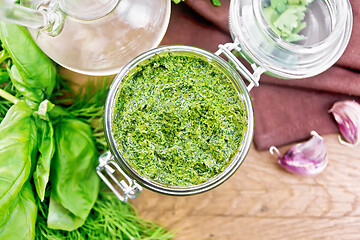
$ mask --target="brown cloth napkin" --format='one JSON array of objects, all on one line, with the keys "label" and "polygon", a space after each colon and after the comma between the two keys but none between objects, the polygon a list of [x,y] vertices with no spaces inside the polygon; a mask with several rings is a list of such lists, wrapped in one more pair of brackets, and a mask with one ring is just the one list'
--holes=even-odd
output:
[{"label": "brown cloth napkin", "polygon": [[[338,127],[328,111],[336,101],[351,99],[359,100],[360,90],[360,0],[351,0],[354,17],[353,30],[349,45],[340,60],[332,67],[320,75],[311,78],[298,80],[286,80],[274,78],[264,74],[261,78],[259,87],[251,90],[255,115],[255,127],[254,142],[258,150],[263,150],[268,148],[272,145],[278,146],[309,138],[311,130],[315,130],[321,135],[338,132]],[[228,21],[228,13],[230,0],[221,0],[222,5],[218,7],[213,6],[211,0],[185,0],[185,3],[173,4],[171,18],[168,30],[162,42],[163,45],[178,44],[193,45],[213,52],[217,50],[218,44],[232,42],[229,32]]]}]

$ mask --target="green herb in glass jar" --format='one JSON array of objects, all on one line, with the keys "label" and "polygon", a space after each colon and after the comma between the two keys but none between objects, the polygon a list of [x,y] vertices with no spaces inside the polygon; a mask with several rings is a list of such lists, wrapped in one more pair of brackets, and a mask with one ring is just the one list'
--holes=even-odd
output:
[{"label": "green herb in glass jar", "polygon": [[114,109],[112,129],[119,150],[125,159],[143,176],[165,185],[172,186],[188,186],[200,184],[222,172],[227,166],[237,152],[247,128],[247,119],[245,107],[233,84],[220,69],[207,60],[199,57],[169,53],[164,55],[156,55],[149,59],[143,64],[136,67],[124,78],[117,95]]}]

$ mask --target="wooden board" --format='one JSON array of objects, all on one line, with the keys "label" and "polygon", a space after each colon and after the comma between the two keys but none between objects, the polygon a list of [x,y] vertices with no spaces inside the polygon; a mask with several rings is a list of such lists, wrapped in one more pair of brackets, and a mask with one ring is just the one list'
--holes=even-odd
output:
[{"label": "wooden board", "polygon": [[[252,147],[244,163],[230,179],[220,186],[208,192],[193,196],[183,197],[166,196],[146,190],[136,199],[132,200],[142,217],[158,222],[172,229],[178,230],[176,239],[182,240],[187,239],[207,240],[224,239],[268,239],[360,239],[360,147],[354,148],[345,147],[339,144],[336,135],[324,136],[328,149],[329,165],[323,173],[316,177],[300,177],[286,172],[279,167],[275,158],[267,152],[258,152]],[[283,154],[290,146],[279,149]]]}]

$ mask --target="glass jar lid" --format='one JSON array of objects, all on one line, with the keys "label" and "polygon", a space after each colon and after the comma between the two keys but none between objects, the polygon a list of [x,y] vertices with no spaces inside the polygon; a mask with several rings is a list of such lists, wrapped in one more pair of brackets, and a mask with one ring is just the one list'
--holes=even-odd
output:
[{"label": "glass jar lid", "polygon": [[[296,42],[291,42],[282,38],[269,21],[268,11],[265,15],[264,10],[271,4],[269,0],[261,0],[257,1],[249,0],[232,0],[230,6],[229,19],[230,31],[234,42],[238,43],[241,49],[241,53],[250,63],[254,63],[265,70],[269,74],[279,77],[292,79],[303,78],[314,76],[324,71],[333,65],[340,57],[343,53],[348,43],[351,34],[353,17],[352,14],[351,6],[348,0],[322,0],[304,1],[308,3],[307,9],[302,12],[305,13],[303,29],[298,33],[304,38]],[[286,28],[286,24],[293,24],[293,19],[298,13],[299,6],[292,6],[288,12],[279,13],[278,9],[270,6],[273,9],[266,9],[274,12],[280,20],[276,22],[277,26]]]}]

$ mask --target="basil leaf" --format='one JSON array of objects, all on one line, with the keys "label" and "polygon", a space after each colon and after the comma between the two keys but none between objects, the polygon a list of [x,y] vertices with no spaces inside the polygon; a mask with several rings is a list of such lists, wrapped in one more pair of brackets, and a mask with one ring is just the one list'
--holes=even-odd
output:
[{"label": "basil leaf", "polygon": [[55,143],[53,126],[50,120],[48,113],[54,108],[54,104],[47,100],[40,103],[38,110],[33,113],[36,117],[36,123],[38,131],[39,141],[38,147],[39,153],[36,169],[33,175],[34,182],[37,193],[41,201],[44,201],[45,191],[49,178],[51,162],[55,152]]},{"label": "basil leaf", "polygon": [[44,96],[43,92],[39,89],[32,90],[24,81],[16,65],[12,65],[9,72],[8,71],[11,80],[14,86],[25,98],[26,103],[32,108],[36,108],[39,102],[41,102],[44,97]]},{"label": "basil leaf", "polygon": [[27,97],[30,95],[34,98],[39,100],[39,102],[45,98],[49,99],[55,86],[56,80],[56,69],[53,63],[40,49],[35,43],[26,28],[10,23],[4,22],[0,22],[0,39],[3,47],[9,55],[12,60],[12,62],[16,67],[21,77],[22,78],[12,78],[14,84],[21,94]]},{"label": "basil leaf", "polygon": [[0,234],[0,239],[13,240],[29,240],[35,238],[35,226],[37,215],[37,207],[31,185],[28,180],[24,186],[14,202],[13,203],[12,211],[8,220],[5,225],[1,227]]},{"label": "basil leaf", "polygon": [[100,182],[95,170],[97,159],[97,151],[92,136],[91,127],[81,121],[73,119],[61,119],[58,123],[54,125],[55,140],[56,148],[54,158],[52,161],[52,170],[51,179],[52,193],[55,200],[76,216],[85,220],[94,204],[98,194]]},{"label": "basil leaf", "polygon": [[85,220],[78,217],[73,214],[68,210],[62,206],[59,202],[58,203],[52,195],[50,197],[49,211],[47,223],[47,226],[52,229],[59,229],[68,231],[72,231],[78,228],[84,224]]},{"label": "basil leaf", "polygon": [[10,108],[0,125],[0,189],[0,216],[4,216],[0,220],[0,229],[7,220],[8,220],[12,210],[10,207],[12,203],[18,195],[24,184],[28,179],[30,175],[32,167],[32,163],[35,161],[37,153],[37,132],[32,112],[24,102],[20,101]]},{"label": "basil leaf", "polygon": [[33,175],[34,183],[37,193],[41,201],[44,201],[45,191],[49,178],[51,162],[55,152],[55,148],[54,131],[51,122],[45,121],[41,119],[38,119],[37,124],[38,128],[39,140],[39,145],[38,149],[40,154],[38,158],[37,165],[35,171]]}]

